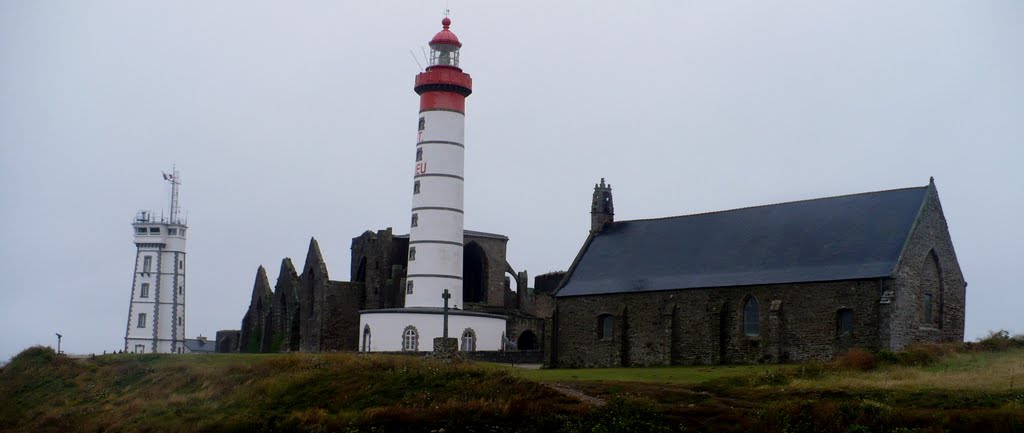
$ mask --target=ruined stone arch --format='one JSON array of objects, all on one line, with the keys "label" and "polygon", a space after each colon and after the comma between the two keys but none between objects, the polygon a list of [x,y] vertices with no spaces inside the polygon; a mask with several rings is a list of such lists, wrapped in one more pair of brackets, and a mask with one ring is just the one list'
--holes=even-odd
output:
[{"label": "ruined stone arch", "polygon": [[517,341],[517,350],[522,350],[526,351],[539,350],[538,339],[535,333],[532,330],[528,329],[519,334]]},{"label": "ruined stone arch", "polygon": [[487,301],[487,295],[489,268],[488,258],[483,248],[476,241],[471,241],[464,246],[463,257],[463,303],[483,303]]}]

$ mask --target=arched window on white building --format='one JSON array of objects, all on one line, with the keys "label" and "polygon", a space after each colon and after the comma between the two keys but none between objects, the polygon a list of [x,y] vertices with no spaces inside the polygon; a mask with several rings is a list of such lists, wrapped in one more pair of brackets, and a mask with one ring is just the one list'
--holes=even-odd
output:
[{"label": "arched window on white building", "polygon": [[406,327],[403,333],[402,351],[418,351],[418,332],[415,327],[410,325]]},{"label": "arched window on white building", "polygon": [[461,340],[460,351],[470,352],[477,350],[475,345],[476,341],[475,331],[470,328],[466,328],[462,334]]},{"label": "arched window on white building", "polygon": [[361,351],[366,352],[370,351],[371,345],[371,331],[369,325],[364,325],[362,342]]}]

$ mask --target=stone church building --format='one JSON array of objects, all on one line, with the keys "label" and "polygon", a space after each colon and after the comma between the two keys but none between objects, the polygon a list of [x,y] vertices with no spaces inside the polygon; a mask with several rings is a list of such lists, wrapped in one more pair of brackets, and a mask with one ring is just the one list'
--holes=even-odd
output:
[{"label": "stone church building", "polygon": [[[395,235],[390,228],[375,232],[367,231],[351,241],[351,281],[331,281],[317,241],[311,239],[304,263],[297,270],[290,258],[282,259],[276,282],[272,287],[264,266],[258,268],[248,308],[241,322],[241,329],[218,331],[217,336],[217,351],[259,353],[293,352],[358,351],[360,311],[404,307],[403,291],[410,252],[408,235]],[[506,259],[508,238],[504,235],[464,230],[463,298],[465,310],[502,315],[507,318],[507,348],[522,351],[540,351],[547,336],[546,321],[554,307],[553,291],[564,273],[558,273],[536,276],[534,287],[527,287],[527,271],[516,272]],[[390,337],[401,340],[401,334]],[[373,338],[389,338],[381,334]]]},{"label": "stone church building", "polygon": [[963,341],[964,332],[965,284],[933,180],[927,186],[833,197],[691,215],[632,221],[615,221],[611,188],[602,181],[593,194],[591,233],[556,290],[548,357],[550,365],[561,367],[594,367],[803,361],[830,358],[852,347],[897,350],[915,342]]}]

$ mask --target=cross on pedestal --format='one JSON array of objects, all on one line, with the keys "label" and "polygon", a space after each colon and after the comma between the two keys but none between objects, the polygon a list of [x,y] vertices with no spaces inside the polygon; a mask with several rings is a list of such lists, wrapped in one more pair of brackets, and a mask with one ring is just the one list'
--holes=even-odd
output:
[{"label": "cross on pedestal", "polygon": [[447,288],[442,293],[443,302],[444,300],[443,315],[443,337],[446,341],[448,337],[448,301],[451,297],[451,295]]}]

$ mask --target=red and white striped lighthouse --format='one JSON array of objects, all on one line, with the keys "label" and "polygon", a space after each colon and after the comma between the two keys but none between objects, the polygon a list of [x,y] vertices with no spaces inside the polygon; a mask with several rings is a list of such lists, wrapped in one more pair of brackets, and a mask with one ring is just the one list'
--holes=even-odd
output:
[{"label": "red and white striped lighthouse", "polygon": [[442,20],[443,29],[430,40],[430,59],[427,69],[416,76],[414,89],[420,97],[414,182],[411,215],[410,248],[405,295],[406,307],[429,306],[442,306],[442,293],[447,288],[451,294],[450,307],[462,308],[463,234],[464,151],[465,100],[472,92],[472,78],[459,67],[459,51],[462,45],[457,36],[449,30],[452,21],[447,17]]},{"label": "red and white striped lighthouse", "polygon": [[449,30],[452,21],[445,17],[442,22],[443,29],[430,40],[431,53],[428,68],[416,76],[414,89],[420,96],[408,260],[404,307],[360,311],[360,351],[431,351],[445,336],[457,339],[459,351],[489,351],[503,349],[506,324],[505,316],[465,310],[463,303],[463,255],[464,137],[465,101],[472,91],[472,80],[459,66],[459,52],[462,45],[456,35]]}]

